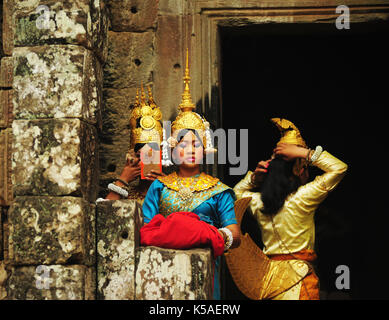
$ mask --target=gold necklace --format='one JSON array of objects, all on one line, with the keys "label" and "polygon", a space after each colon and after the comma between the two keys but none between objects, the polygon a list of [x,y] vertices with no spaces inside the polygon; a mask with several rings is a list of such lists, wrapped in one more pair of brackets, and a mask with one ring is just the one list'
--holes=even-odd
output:
[{"label": "gold necklace", "polygon": [[177,175],[177,182],[179,187],[178,196],[183,202],[184,205],[182,206],[186,209],[193,200],[193,196],[194,186],[196,185],[199,178],[199,177],[194,178],[192,182],[190,183],[189,187],[183,185],[182,182],[181,178]]}]

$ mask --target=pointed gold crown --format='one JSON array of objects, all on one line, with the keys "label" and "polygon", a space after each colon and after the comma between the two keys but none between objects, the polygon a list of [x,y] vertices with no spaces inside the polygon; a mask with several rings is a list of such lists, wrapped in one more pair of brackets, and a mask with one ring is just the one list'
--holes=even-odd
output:
[{"label": "pointed gold crown", "polygon": [[[280,131],[281,135],[281,140],[276,144],[284,143],[291,144],[307,148],[307,146],[300,133],[297,127],[290,121],[286,119],[278,118],[272,118],[271,120],[277,127]],[[302,169],[306,167],[307,163],[306,159],[295,159],[295,163],[293,167],[293,172],[295,176],[299,176]]]},{"label": "pointed gold crown", "polygon": [[136,99],[134,103],[134,108],[132,112],[130,120],[131,132],[131,142],[130,144],[132,149],[137,143],[149,143],[154,142],[160,144],[162,140],[163,134],[162,127],[160,121],[162,118],[162,114],[160,109],[155,103],[152,94],[151,88],[152,87],[148,86],[148,90],[149,98],[147,103],[146,100],[146,96],[144,90],[142,82],[141,85],[141,93],[139,101],[139,90],[137,89]]},{"label": "pointed gold crown", "polygon": [[281,134],[281,138],[279,142],[277,144],[281,143],[285,143],[297,145],[303,147],[307,147],[307,146],[300,133],[300,132],[296,126],[290,121],[286,119],[278,118],[272,118],[271,121],[276,125],[279,130]]},{"label": "pointed gold crown", "polygon": [[[179,109],[179,113],[175,120],[173,121],[172,126],[172,136],[175,140],[180,130],[187,129],[193,129],[197,131],[203,140],[204,146],[206,145],[207,140],[205,132],[209,124],[200,115],[192,111],[196,108],[192,101],[189,84],[190,83],[189,60],[189,54],[187,48],[186,57],[186,63],[185,74],[183,78],[184,82],[184,91],[182,95],[182,99],[180,104],[178,108]],[[170,143],[172,147],[175,144]]]}]

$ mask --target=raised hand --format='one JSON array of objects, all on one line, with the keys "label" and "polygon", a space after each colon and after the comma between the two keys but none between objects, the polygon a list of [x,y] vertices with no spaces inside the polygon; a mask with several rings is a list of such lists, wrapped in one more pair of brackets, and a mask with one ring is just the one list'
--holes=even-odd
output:
[{"label": "raised hand", "polygon": [[151,170],[150,173],[148,173],[145,177],[146,180],[154,181],[156,179],[161,176],[165,176],[167,175],[162,172],[156,171],[155,170]]},{"label": "raised hand", "polygon": [[283,143],[279,143],[275,149],[273,151],[274,155],[281,155],[284,160],[289,161],[293,160],[297,158],[306,158],[309,150],[306,148],[297,146],[297,145]]},{"label": "raised hand", "polygon": [[263,161],[258,162],[257,166],[251,177],[251,182],[256,185],[257,185],[262,182],[263,179],[265,174],[267,173],[267,167],[268,167],[271,160],[270,158],[269,160]]},{"label": "raised hand", "polygon": [[121,179],[127,182],[130,182],[134,180],[138,177],[140,176],[141,172],[140,159],[136,158],[128,158],[126,162],[126,164],[120,176]]}]

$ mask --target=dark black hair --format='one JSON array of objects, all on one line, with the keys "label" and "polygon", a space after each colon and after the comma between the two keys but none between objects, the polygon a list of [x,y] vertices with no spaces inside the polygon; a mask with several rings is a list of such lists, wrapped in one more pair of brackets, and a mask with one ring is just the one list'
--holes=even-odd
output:
[{"label": "dark black hair", "polygon": [[189,131],[193,132],[201,143],[203,147],[203,142],[198,132],[196,131],[198,130],[190,129],[183,129],[181,130],[180,130],[177,136],[177,141],[180,142]]},{"label": "dark black hair", "polygon": [[[142,147],[146,145],[146,143],[136,143],[134,147],[134,151],[135,153],[139,151]],[[158,150],[160,149],[158,143],[152,142],[148,143],[147,144],[154,150]]]},{"label": "dark black hair", "polygon": [[296,161],[287,161],[281,158],[277,157],[270,162],[265,176],[259,189],[264,207],[261,211],[267,215],[275,215],[282,208],[288,195],[297,190],[301,183],[299,178],[293,174],[293,166]]}]

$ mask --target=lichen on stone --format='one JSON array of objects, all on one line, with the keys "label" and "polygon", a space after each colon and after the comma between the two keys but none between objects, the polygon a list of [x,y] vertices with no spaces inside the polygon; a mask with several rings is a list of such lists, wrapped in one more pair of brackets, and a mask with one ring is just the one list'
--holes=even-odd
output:
[{"label": "lichen on stone", "polygon": [[[208,251],[204,249],[178,250],[165,249],[154,247],[144,247],[139,249],[139,255],[136,273],[136,299],[156,300],[173,299],[206,299],[210,297],[211,276],[208,267],[211,262],[211,257]],[[203,268],[199,268],[198,261],[202,261]],[[193,269],[193,261],[196,261],[197,268]]]}]

